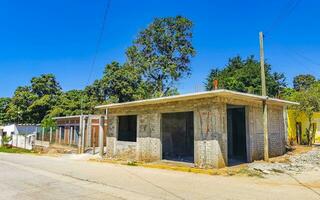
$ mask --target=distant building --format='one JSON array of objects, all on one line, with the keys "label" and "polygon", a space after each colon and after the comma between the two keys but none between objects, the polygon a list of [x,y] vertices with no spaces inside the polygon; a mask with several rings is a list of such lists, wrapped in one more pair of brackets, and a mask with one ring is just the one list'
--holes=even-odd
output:
[{"label": "distant building", "polygon": [[2,127],[2,131],[0,131],[0,142],[2,145],[2,139],[4,136],[11,137],[11,141],[9,143],[10,145],[21,148],[32,149],[36,136],[37,132],[41,129],[39,125],[27,124],[11,124]]},{"label": "distant building", "polygon": [[[77,115],[73,116],[69,116],[57,117],[53,118],[56,122],[57,127],[55,133],[54,132],[50,141],[52,143],[68,145],[71,145],[79,147],[83,147],[82,153],[87,148],[98,147],[99,125],[99,119],[100,115]],[[107,128],[104,128],[104,146],[106,142],[106,132]],[[107,123],[105,122],[104,126],[106,127]],[[81,132],[82,132],[84,137],[83,138]]]},{"label": "distant building", "polygon": [[[308,120],[306,115],[297,111],[293,110],[289,110],[288,113],[288,130],[289,140],[294,143],[299,144],[306,144],[307,142],[307,138],[306,131],[309,125]],[[313,115],[311,123],[311,129],[312,133],[314,136],[314,142],[319,143],[320,143],[320,112],[315,112]]]}]

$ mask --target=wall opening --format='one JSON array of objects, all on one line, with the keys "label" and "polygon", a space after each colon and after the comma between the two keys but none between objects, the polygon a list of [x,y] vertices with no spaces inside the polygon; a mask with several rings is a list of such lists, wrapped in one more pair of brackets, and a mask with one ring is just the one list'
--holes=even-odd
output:
[{"label": "wall opening", "polygon": [[193,112],[180,112],[176,113],[168,113],[162,114],[161,126],[162,128],[162,158],[168,160],[180,161],[185,162],[194,162],[194,129]]},{"label": "wall opening", "polygon": [[136,142],[137,134],[137,116],[135,115],[131,115],[127,116],[119,116],[118,135],[118,139],[119,141],[123,141]]},{"label": "wall opening", "polygon": [[246,120],[245,107],[243,106],[233,106],[229,105],[227,108],[227,121],[228,153],[228,164],[231,165],[235,165],[240,163],[247,162],[247,154],[246,133]]}]

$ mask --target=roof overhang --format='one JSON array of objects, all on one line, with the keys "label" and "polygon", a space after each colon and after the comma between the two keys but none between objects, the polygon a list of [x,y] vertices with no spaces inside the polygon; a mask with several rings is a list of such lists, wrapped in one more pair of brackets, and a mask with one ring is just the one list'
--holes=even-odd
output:
[{"label": "roof overhang", "polygon": [[251,101],[265,101],[270,104],[283,105],[299,105],[299,103],[273,98],[251,94],[233,91],[222,89],[218,90],[217,90],[195,93],[194,93],[179,95],[150,99],[121,103],[117,103],[104,105],[100,105],[95,107],[97,109],[118,108],[135,106],[148,105],[156,104],[165,103],[183,100],[191,100],[203,98],[218,97],[226,97]]}]

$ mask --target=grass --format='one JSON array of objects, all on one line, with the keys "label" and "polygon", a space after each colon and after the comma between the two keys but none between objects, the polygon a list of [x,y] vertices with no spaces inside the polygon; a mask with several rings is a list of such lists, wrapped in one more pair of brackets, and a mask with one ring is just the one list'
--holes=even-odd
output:
[{"label": "grass", "polygon": [[9,153],[36,153],[35,151],[31,150],[24,149],[20,148],[12,147],[7,147],[3,146],[1,147],[0,148],[0,152]]},{"label": "grass", "polygon": [[126,165],[131,166],[138,166],[138,163],[134,161],[130,161],[126,163],[128,164]]}]

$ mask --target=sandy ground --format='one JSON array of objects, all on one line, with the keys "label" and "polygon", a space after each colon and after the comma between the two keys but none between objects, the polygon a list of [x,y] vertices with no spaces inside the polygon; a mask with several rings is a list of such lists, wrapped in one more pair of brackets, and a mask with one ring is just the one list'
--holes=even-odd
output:
[{"label": "sandy ground", "polygon": [[240,177],[234,176],[228,177],[197,174],[173,171],[104,163],[99,163],[86,161],[71,156],[53,157],[18,154],[10,154],[0,153],[0,199],[10,200],[11,199],[62,199],[244,199],[248,200],[255,199],[279,199],[283,200],[306,199],[311,200],[316,199],[320,199],[320,172],[312,170],[295,175],[283,174],[272,175],[265,178],[251,177]]}]

